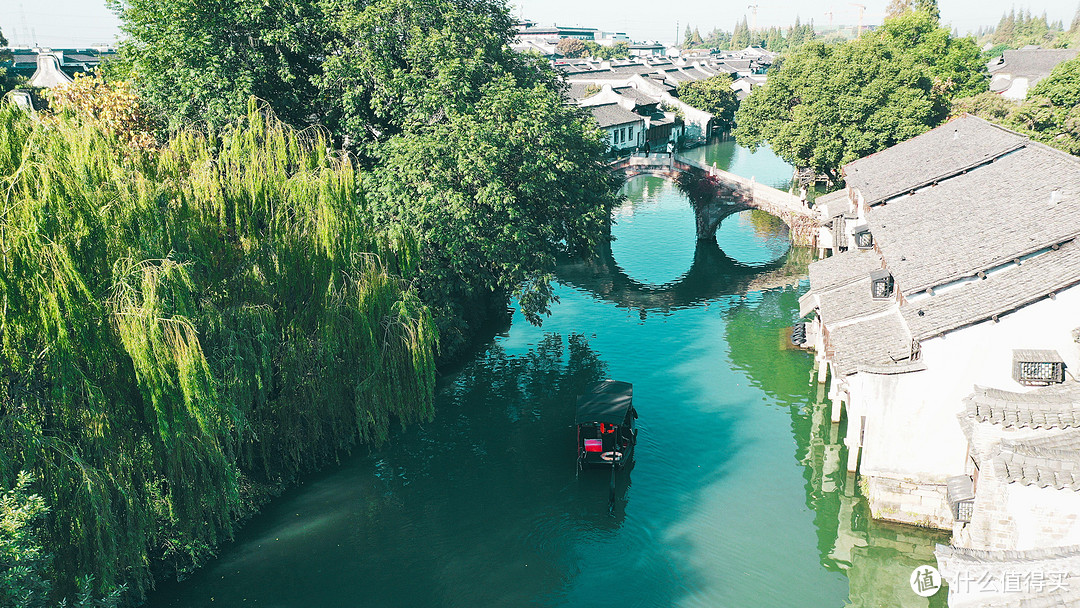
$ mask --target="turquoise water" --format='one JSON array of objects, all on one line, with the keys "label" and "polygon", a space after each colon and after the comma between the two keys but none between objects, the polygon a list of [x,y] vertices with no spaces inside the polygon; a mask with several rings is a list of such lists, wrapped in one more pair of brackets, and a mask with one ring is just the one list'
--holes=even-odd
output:
[{"label": "turquoise water", "polygon": [[[807,287],[797,274],[805,265],[805,252],[790,251],[784,229],[766,217],[747,212],[724,220],[715,243],[696,243],[690,206],[669,181],[639,176],[626,184],[627,203],[617,211],[613,245],[592,262],[560,267],[559,302],[540,328],[520,317],[440,383],[435,421],[400,431],[384,449],[358,453],[281,497],[250,522],[213,562],[184,582],[164,584],[148,603],[154,607],[269,606],[285,608],[367,606],[712,606],[810,607],[943,605],[913,595],[906,578],[916,565],[932,562],[932,543],[941,538],[917,529],[869,523],[855,483],[841,470],[846,457],[812,374],[812,356],[788,347],[787,329],[798,318],[797,298]],[[586,383],[603,378],[633,381],[640,433],[634,466],[618,476],[615,504],[608,501],[609,476],[601,471],[575,471],[574,397]],[[768,153],[734,149],[727,155],[764,182],[782,186],[791,169]]]}]

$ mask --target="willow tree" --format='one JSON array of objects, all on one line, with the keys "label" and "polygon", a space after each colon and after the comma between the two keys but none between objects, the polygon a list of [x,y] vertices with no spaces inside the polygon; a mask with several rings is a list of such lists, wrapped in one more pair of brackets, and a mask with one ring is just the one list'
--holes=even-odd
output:
[{"label": "willow tree", "polygon": [[54,556],[45,577],[58,583],[57,594],[74,593],[79,578],[90,576],[101,593],[127,583],[138,600],[158,570],[189,568],[231,533],[233,521],[268,493],[358,441],[383,442],[393,420],[410,421],[431,416],[435,330],[427,309],[399,276],[415,266],[415,237],[405,230],[377,231],[363,220],[368,206],[360,174],[349,157],[327,154],[327,140],[318,133],[296,133],[253,105],[237,125],[216,132],[182,131],[160,148],[138,149],[95,119],[69,115],[39,121],[4,103],[0,108],[0,299],[4,310],[0,330],[0,488],[13,487],[21,470],[34,474],[36,492],[50,508],[42,537]]}]

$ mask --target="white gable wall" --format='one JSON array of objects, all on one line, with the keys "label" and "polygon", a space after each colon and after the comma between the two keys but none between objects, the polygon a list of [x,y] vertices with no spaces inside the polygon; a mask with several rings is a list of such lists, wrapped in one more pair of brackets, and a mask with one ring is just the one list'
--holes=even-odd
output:
[{"label": "white gable wall", "polygon": [[[1080,325],[1080,287],[1075,286],[1058,294],[1055,300],[1046,299],[1001,317],[999,322],[987,321],[921,342],[922,361],[928,369],[921,371],[890,375],[861,372],[846,378],[848,398],[848,446],[862,445],[860,473],[864,476],[938,486],[944,501],[944,484],[947,477],[966,473],[967,443],[956,416],[963,408],[963,399],[972,393],[975,384],[1015,391],[1031,390],[1012,380],[1012,349],[1054,349],[1064,358],[1068,372],[1080,374],[1080,352],[1070,333]],[[894,498],[882,499],[881,508],[886,511],[915,508],[911,505],[896,505]],[[930,500],[926,500],[923,520],[941,509]],[[892,517],[885,511],[882,518],[926,524],[919,518]],[[871,495],[871,508],[876,498]]]}]

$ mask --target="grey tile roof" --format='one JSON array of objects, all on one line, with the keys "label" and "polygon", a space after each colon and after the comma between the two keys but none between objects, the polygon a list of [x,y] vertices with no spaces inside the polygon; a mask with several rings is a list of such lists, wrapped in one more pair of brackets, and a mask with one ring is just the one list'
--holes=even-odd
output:
[{"label": "grey tile roof", "polygon": [[1000,62],[992,61],[987,67],[992,74],[1010,74],[1013,78],[1024,77],[1029,79],[1029,86],[1034,86],[1036,81],[1049,75],[1058,64],[1076,58],[1080,53],[1080,49],[1021,49],[1017,50],[1005,50]]},{"label": "grey tile roof", "polygon": [[[869,209],[868,222],[876,243],[905,295],[985,270],[1015,258],[1080,234],[1080,159],[1037,143],[1028,143],[1023,147],[967,173],[943,180],[938,184]],[[1058,193],[1057,203],[1051,204],[1055,189]],[[903,157],[894,159],[902,170]]]},{"label": "grey tile roof", "polygon": [[1019,483],[1023,485],[1060,490],[1080,491],[1080,431],[1075,429],[1046,439],[1019,441],[1003,441],[993,460],[996,474],[1009,483]]},{"label": "grey tile roof", "polygon": [[898,313],[893,313],[829,330],[827,347],[831,352],[833,362],[839,374],[849,375],[869,367],[876,369],[910,361],[912,346],[912,340],[903,321]]},{"label": "grey tile roof", "polygon": [[815,292],[820,292],[858,280],[868,277],[870,272],[882,268],[881,256],[875,251],[853,249],[810,263],[809,270],[811,289]]},{"label": "grey tile roof", "polygon": [[[593,96],[586,94],[586,90],[590,85],[587,83],[575,83],[571,82],[569,86],[567,94],[571,100],[576,102]],[[597,93],[593,93],[594,96]]]},{"label": "grey tile roof", "polygon": [[1075,240],[1063,244],[1057,252],[1052,250],[1024,261],[1019,265],[989,274],[982,280],[976,278],[934,295],[912,298],[901,307],[901,312],[914,337],[920,340],[1007,313],[1080,282],[1080,242]]},{"label": "grey tile roof", "polygon": [[601,128],[609,127],[643,121],[642,117],[627,110],[618,104],[613,103],[604,105],[592,106],[589,108]]},{"label": "grey tile roof", "polygon": [[634,101],[637,106],[655,105],[660,103],[660,99],[649,95],[633,87],[627,86],[612,89],[617,93]]},{"label": "grey tile roof", "polygon": [[965,411],[960,415],[974,422],[995,424],[1008,428],[1063,429],[1070,428],[1080,428],[1080,388],[1075,382],[1061,385],[1054,385],[1023,393],[998,389],[976,386],[973,393],[964,399]]},{"label": "grey tile roof", "polygon": [[846,285],[823,291],[818,294],[818,306],[822,320],[830,328],[835,324],[856,318],[886,311],[891,307],[896,307],[897,303],[895,299],[876,300],[871,297],[870,278],[868,274]]},{"label": "grey tile roof", "polygon": [[847,183],[860,189],[865,201],[872,205],[886,198],[899,194],[1001,155],[1026,143],[1027,138],[975,117],[964,115],[928,132],[848,164],[843,168]]},{"label": "grey tile roof", "polygon": [[821,218],[826,221],[839,214],[847,212],[850,208],[850,199],[846,188],[818,197],[814,201],[813,208],[819,212]]},{"label": "grey tile roof", "polygon": [[[1080,577],[1080,546],[1066,546],[1025,550],[982,550],[937,544],[935,550],[939,570],[945,580],[958,581],[961,575],[966,581],[993,580],[1001,584],[1006,573],[1027,578],[1034,572],[1045,577],[1046,584],[1041,590],[1029,585],[1021,586],[1021,591],[1010,593],[984,593],[978,584],[968,585],[965,594],[958,593],[963,587],[950,588],[949,605],[953,608],[977,607],[982,608],[1074,608],[1080,604],[1080,587],[1075,583]],[[1055,586],[1050,582],[1049,573],[1063,573],[1063,585]]]}]

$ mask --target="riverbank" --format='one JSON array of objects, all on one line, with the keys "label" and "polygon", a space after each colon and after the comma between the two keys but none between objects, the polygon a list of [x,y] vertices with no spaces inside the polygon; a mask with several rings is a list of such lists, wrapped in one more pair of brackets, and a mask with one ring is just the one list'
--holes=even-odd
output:
[{"label": "riverbank", "polygon": [[[612,590],[611,601],[664,605],[841,606],[847,597],[859,605],[915,605],[905,576],[932,551],[934,537],[869,523],[863,502],[842,471],[843,452],[811,379],[812,357],[784,345],[806,283],[758,288],[753,282],[791,259],[783,229],[745,213],[720,226],[715,250],[698,251],[690,207],[670,182],[645,176],[627,183],[628,203],[617,211],[611,259],[588,280],[559,271],[558,302],[542,327],[531,326],[519,315],[469,361],[439,381],[435,420],[399,431],[384,449],[354,455],[269,504],[214,561],[182,583],[164,583],[148,604],[152,607],[264,604],[287,607],[364,605],[582,605],[601,587]],[[607,477],[574,474],[572,397],[583,384],[600,376],[633,380],[642,431],[636,464],[619,482],[619,501],[612,511],[607,506]],[[902,586],[883,584],[904,567]],[[707,273],[689,272],[696,260],[706,262]]]}]

